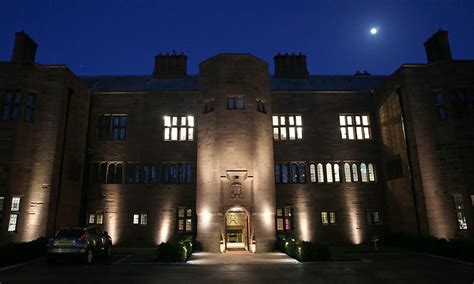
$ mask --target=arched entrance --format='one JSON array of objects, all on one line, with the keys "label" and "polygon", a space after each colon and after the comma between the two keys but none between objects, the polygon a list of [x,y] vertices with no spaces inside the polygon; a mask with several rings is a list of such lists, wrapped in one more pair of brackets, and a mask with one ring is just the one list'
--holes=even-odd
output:
[{"label": "arched entrance", "polygon": [[225,234],[225,250],[249,250],[249,238],[250,234],[249,217],[245,209],[241,207],[233,207],[226,211],[225,218],[225,225],[224,230]]}]

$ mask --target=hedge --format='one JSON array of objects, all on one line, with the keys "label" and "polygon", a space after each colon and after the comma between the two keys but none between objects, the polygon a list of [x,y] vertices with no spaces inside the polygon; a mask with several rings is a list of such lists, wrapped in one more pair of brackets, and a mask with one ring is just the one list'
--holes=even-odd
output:
[{"label": "hedge", "polygon": [[47,247],[48,239],[44,237],[41,237],[37,239],[29,242],[15,243],[8,244],[0,246],[0,267],[1,267],[33,259],[38,257],[45,256],[47,252]]},{"label": "hedge", "polygon": [[276,249],[302,262],[315,261],[330,261],[332,260],[328,245],[297,240],[296,240],[290,236],[284,235],[279,235],[277,239]]},{"label": "hedge", "polygon": [[193,239],[190,235],[177,241],[172,241],[160,244],[157,248],[156,257],[156,261],[161,262],[186,262],[192,254],[193,250]]}]

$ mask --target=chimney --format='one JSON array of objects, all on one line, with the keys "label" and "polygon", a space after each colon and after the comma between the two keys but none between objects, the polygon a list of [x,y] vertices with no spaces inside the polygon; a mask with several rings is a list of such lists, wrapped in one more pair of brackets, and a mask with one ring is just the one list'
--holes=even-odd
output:
[{"label": "chimney", "polygon": [[15,33],[15,42],[12,55],[11,62],[24,65],[33,65],[35,61],[36,51],[38,45],[23,31]]},{"label": "chimney", "polygon": [[429,64],[434,62],[441,61],[452,60],[452,56],[448,36],[448,32],[441,29],[431,36],[424,44],[428,61]]},{"label": "chimney", "polygon": [[187,56],[182,53],[178,54],[173,50],[173,54],[159,54],[155,56],[155,64],[154,69],[153,76],[157,78],[174,78],[183,77],[187,76]]},{"label": "chimney", "polygon": [[282,78],[304,78],[308,77],[308,73],[306,61],[306,56],[300,53],[298,54],[294,54],[289,55],[287,53],[283,55],[279,53],[274,57],[275,69],[275,77]]}]

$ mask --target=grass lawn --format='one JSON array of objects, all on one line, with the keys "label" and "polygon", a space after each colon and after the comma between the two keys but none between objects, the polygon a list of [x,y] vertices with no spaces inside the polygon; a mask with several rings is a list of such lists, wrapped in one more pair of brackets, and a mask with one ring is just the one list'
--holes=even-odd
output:
[{"label": "grass lawn", "polygon": [[360,260],[363,256],[358,254],[368,253],[378,253],[401,252],[407,252],[407,250],[395,247],[385,246],[378,245],[377,252],[373,245],[362,244],[364,245],[330,245],[329,248],[331,253],[331,257],[336,261],[349,261]]},{"label": "grass lawn", "polygon": [[155,261],[156,257],[156,247],[138,247],[140,248],[132,247],[114,247],[113,249],[113,253],[116,254],[122,254],[131,255],[122,261],[124,262],[151,262]]}]

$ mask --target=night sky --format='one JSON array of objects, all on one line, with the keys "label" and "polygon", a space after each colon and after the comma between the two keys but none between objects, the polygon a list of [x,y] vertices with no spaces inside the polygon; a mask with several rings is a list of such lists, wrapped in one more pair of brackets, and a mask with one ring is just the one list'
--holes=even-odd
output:
[{"label": "night sky", "polygon": [[[353,74],[357,70],[367,70],[373,74],[391,74],[403,63],[426,63],[423,44],[425,40],[440,28],[448,30],[454,59],[474,59],[474,0],[379,0],[375,1],[351,0],[268,1],[226,0],[215,1],[145,0],[86,1],[52,0],[0,0],[0,61],[10,60],[15,31],[25,30],[38,44],[37,62],[44,64],[67,64],[77,75],[112,75],[151,74],[153,67],[153,56],[159,52],[169,52],[174,49],[188,55],[188,73],[197,74],[199,62],[219,53],[251,53],[269,62],[273,74],[273,56],[278,52],[302,52],[308,56],[308,67],[311,74]],[[374,36],[369,33],[371,26],[379,27],[379,33]]]}]

